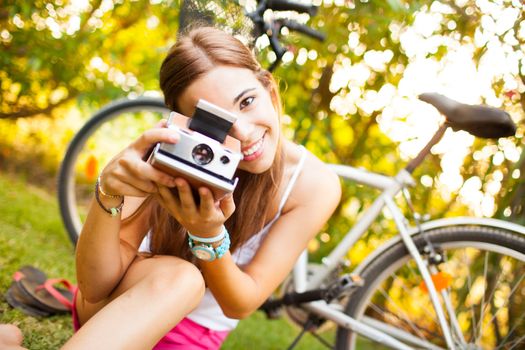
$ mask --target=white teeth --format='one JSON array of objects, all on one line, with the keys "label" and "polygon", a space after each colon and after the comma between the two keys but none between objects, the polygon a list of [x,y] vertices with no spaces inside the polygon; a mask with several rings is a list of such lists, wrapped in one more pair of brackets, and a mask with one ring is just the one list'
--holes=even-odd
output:
[{"label": "white teeth", "polygon": [[242,152],[244,156],[249,156],[253,154],[258,151],[261,147],[263,143],[263,138],[260,139],[260,140],[247,150],[246,150]]}]

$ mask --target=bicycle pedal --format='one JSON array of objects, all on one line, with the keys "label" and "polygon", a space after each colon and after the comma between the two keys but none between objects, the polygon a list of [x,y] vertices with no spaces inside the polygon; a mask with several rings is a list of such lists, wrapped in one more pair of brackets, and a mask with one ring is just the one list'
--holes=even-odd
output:
[{"label": "bicycle pedal", "polygon": [[264,312],[266,316],[267,319],[272,319],[272,320],[281,318],[282,316],[282,305],[280,301],[275,298],[276,297],[270,296],[259,308],[259,310]]},{"label": "bicycle pedal", "polygon": [[347,291],[356,287],[362,287],[364,284],[364,279],[359,275],[351,273],[352,274],[347,274],[342,276],[339,280],[339,286],[343,291]]},{"label": "bicycle pedal", "polygon": [[282,309],[281,308],[277,309],[269,310],[265,312],[266,316],[267,319],[274,320],[282,318]]}]

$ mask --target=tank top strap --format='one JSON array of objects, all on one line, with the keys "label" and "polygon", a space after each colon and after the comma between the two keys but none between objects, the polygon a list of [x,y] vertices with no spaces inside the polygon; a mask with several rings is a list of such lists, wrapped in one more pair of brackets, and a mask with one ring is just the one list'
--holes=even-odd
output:
[{"label": "tank top strap", "polygon": [[302,145],[300,145],[301,152],[301,156],[296,166],[285,191],[281,199],[278,210],[278,216],[280,215],[289,196],[302,169],[306,158],[307,152],[306,148]]}]

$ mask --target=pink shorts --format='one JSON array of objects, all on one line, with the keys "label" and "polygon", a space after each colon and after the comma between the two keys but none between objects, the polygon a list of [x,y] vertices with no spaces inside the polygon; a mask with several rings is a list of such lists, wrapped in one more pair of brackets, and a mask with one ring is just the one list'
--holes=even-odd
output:
[{"label": "pink shorts", "polygon": [[[229,333],[229,331],[216,331],[212,330],[192,321],[185,317],[182,321],[173,328],[154,346],[153,350],[214,350],[219,349],[222,344]],[[73,302],[72,316],[74,329],[77,332],[80,328],[80,321],[79,323],[76,307],[76,302],[77,292],[75,291]]]}]

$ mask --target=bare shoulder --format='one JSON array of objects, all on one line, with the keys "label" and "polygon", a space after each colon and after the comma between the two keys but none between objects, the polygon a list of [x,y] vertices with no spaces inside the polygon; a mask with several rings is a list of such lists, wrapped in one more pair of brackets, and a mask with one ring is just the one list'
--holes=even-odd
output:
[{"label": "bare shoulder", "polygon": [[311,198],[327,197],[328,200],[337,202],[340,200],[341,192],[341,185],[338,175],[316,156],[308,152],[305,161],[303,169],[298,180],[299,196],[304,196],[304,199]]},{"label": "bare shoulder", "polygon": [[336,207],[340,200],[341,194],[341,186],[339,178],[335,172],[325,163],[308,151],[307,152],[303,168],[291,193],[289,201],[290,206],[284,209],[292,209],[297,207],[312,206],[319,208],[325,207],[328,211],[332,211]]}]

